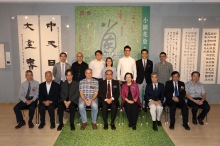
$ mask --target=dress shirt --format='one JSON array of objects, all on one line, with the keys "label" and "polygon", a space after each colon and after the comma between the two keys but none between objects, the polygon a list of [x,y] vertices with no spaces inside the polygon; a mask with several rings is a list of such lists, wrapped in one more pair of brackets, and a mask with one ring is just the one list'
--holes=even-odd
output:
[{"label": "dress shirt", "polygon": [[[26,101],[26,97],[25,99],[28,89],[29,83],[27,80],[23,82],[20,87],[19,94],[19,99],[25,103]],[[38,98],[39,84],[37,81],[33,80],[30,82],[31,89],[30,90],[30,94],[28,95],[33,96],[33,99],[32,100],[34,101]]]},{"label": "dress shirt", "polygon": [[89,63],[89,68],[93,70],[92,71],[93,76],[91,77],[98,78],[102,78],[102,71],[105,66],[105,61],[101,60],[99,61],[96,59],[92,61]]},{"label": "dress shirt", "polygon": [[51,87],[51,83],[53,82],[51,82],[48,84],[46,81],[46,87],[48,95]]},{"label": "dress shirt", "polygon": [[197,81],[197,82],[195,85],[192,81],[188,81],[187,83],[186,81],[185,87],[186,93],[187,91],[189,95],[193,98],[198,98],[198,97],[202,98],[202,94],[206,93],[203,85],[201,82]]}]

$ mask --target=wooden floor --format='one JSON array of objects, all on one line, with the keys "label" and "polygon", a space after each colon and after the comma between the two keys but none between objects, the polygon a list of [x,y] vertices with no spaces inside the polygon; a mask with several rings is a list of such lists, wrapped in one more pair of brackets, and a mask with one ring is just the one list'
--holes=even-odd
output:
[{"label": "wooden floor", "polygon": [[[0,103],[0,143],[1,146],[52,146],[55,142],[60,133],[61,132],[57,132],[56,128],[52,130],[49,128],[50,126],[48,114],[46,114],[46,125],[43,129],[39,130],[36,125],[33,129],[29,129],[27,125],[19,129],[15,129],[16,123],[15,116],[13,111],[14,103]],[[177,110],[176,117],[176,122],[174,130],[169,130],[169,124],[164,124],[164,117],[162,117],[163,126],[165,130],[168,134],[176,146],[219,146],[220,144],[220,104],[211,104],[211,110],[208,115],[208,124],[202,126],[200,125],[193,125],[191,120],[192,116],[190,111],[189,120],[189,125],[191,129],[190,131],[185,130],[181,125],[182,119],[180,116],[180,110]],[[29,112],[25,111],[26,119],[25,117],[26,124],[28,120],[28,113]],[[65,121],[68,119],[64,119],[64,123]],[[35,122],[35,119],[32,121]],[[76,128],[79,130],[79,127]],[[103,127],[98,126],[101,128]]]}]

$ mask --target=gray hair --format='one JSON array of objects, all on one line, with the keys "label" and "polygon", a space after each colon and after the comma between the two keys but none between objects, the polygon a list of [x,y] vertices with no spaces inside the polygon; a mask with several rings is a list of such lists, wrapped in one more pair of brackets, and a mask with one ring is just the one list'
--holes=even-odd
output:
[{"label": "gray hair", "polygon": [[45,77],[47,73],[50,73],[52,77],[52,72],[50,71],[46,71],[45,73]]}]

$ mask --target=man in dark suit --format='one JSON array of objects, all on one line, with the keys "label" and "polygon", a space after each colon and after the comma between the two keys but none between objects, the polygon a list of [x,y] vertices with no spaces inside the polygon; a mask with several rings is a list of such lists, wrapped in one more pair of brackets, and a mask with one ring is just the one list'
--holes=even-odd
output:
[{"label": "man in dark suit", "polygon": [[101,81],[99,87],[99,96],[101,100],[102,106],[102,111],[104,123],[104,129],[107,130],[108,128],[108,124],[107,120],[108,114],[108,110],[110,107],[111,111],[111,129],[113,130],[117,129],[116,128],[114,123],[117,112],[117,109],[119,105],[119,101],[118,100],[120,92],[119,89],[119,85],[118,81],[112,79],[113,72],[110,70],[108,70],[105,72],[106,76],[106,80]]},{"label": "man in dark suit", "polygon": [[185,101],[186,92],[185,89],[185,84],[179,80],[180,75],[179,72],[175,71],[174,70],[171,74],[172,80],[166,82],[165,91],[166,102],[167,104],[170,108],[170,124],[169,128],[172,130],[174,129],[175,119],[175,115],[176,109],[177,107],[181,108],[182,115],[183,119],[183,126],[186,130],[190,130],[190,128],[188,125],[188,108]]},{"label": "man in dark suit", "polygon": [[74,120],[76,108],[77,104],[78,106],[79,98],[79,83],[73,80],[73,75],[71,69],[67,69],[65,73],[66,78],[67,80],[61,84],[60,102],[59,103],[58,107],[59,119],[59,123],[60,123],[57,129],[57,131],[63,130],[62,129],[64,125],[63,123],[63,119],[64,109],[69,108],[70,110],[70,125],[71,131],[75,131]]},{"label": "man in dark suit", "polygon": [[162,106],[164,99],[164,86],[163,84],[158,82],[158,74],[156,73],[152,73],[151,76],[152,83],[147,85],[146,87],[145,94],[145,107],[149,106],[152,119],[153,123],[153,130],[158,131],[157,125],[158,126],[162,126],[160,119],[163,109],[163,104]]},{"label": "man in dark suit", "polygon": [[[144,102],[143,104],[143,96],[145,95],[142,95],[144,89],[145,92],[145,89],[146,85],[151,83],[152,82],[151,79],[151,75],[153,68],[153,62],[151,60],[147,59],[148,55],[148,50],[144,49],[142,49],[141,52],[142,59],[136,61],[137,75],[136,82],[138,85],[140,95],[140,99],[143,106]],[[146,108],[145,109],[146,111]]]},{"label": "man in dark suit", "polygon": [[58,100],[60,93],[60,89],[59,84],[53,81],[52,80],[52,73],[51,71],[47,71],[46,73],[45,71],[45,77],[46,81],[40,84],[39,89],[39,107],[38,105],[39,110],[41,123],[38,128],[41,129],[44,127],[45,123],[45,111],[47,108],[50,117],[50,121],[51,125],[50,128],[53,129],[55,128],[55,124],[54,111],[55,107],[57,106]]}]

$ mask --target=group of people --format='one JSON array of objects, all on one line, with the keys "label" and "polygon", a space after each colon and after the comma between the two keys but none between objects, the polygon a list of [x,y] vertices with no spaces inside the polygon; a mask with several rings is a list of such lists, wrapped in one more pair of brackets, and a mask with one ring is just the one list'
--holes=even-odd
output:
[{"label": "group of people", "polygon": [[[21,84],[19,94],[20,101],[14,108],[17,121],[16,129],[20,128],[26,124],[20,111],[25,108],[29,108],[29,119],[28,124],[30,129],[34,127],[32,120],[37,105],[40,115],[40,124],[37,128],[42,129],[45,125],[45,111],[48,110],[51,125],[50,126],[51,129],[55,128],[54,108],[58,107],[59,121],[58,131],[62,130],[63,126],[63,116],[64,110],[68,108],[70,112],[70,129],[75,131],[74,120],[76,109],[78,106],[82,121],[81,130],[85,129],[87,125],[87,117],[86,108],[90,106],[91,110],[92,128],[97,129],[96,121],[99,107],[101,108],[104,124],[104,129],[108,130],[108,112],[111,111],[111,121],[110,125],[112,130],[116,130],[115,121],[118,108],[124,109],[128,119],[128,126],[135,130],[138,117],[139,109],[144,109],[147,113],[147,108],[150,108],[150,112],[153,124],[153,130],[158,131],[157,126],[162,126],[160,119],[164,106],[169,106],[170,110],[170,129],[174,130],[176,108],[181,108],[183,120],[183,126],[186,130],[190,130],[188,123],[188,106],[191,107],[193,116],[192,120],[193,124],[197,124],[204,125],[203,120],[211,108],[206,100],[206,95],[204,87],[199,81],[200,73],[194,70],[191,75],[192,79],[185,84],[179,80],[180,76],[179,72],[173,70],[172,64],[166,61],[166,52],[160,52],[160,62],[155,64],[153,73],[153,62],[148,59],[148,50],[144,49],[141,50],[141,59],[136,61],[130,56],[131,50],[131,46],[124,46],[124,57],[119,59],[117,69],[113,67],[113,61],[111,57],[107,57],[105,61],[102,58],[102,51],[98,50],[95,53],[95,59],[88,64],[83,61],[83,55],[80,51],[76,55],[77,61],[71,65],[66,62],[67,54],[63,52],[60,55],[60,62],[55,64],[52,71],[45,72],[45,82],[40,84],[33,79],[33,71],[27,70],[25,74],[27,80]],[[197,116],[198,108],[202,108],[202,112]],[[122,100],[120,105],[119,100],[120,94]],[[184,99],[188,99],[186,103]]]}]

